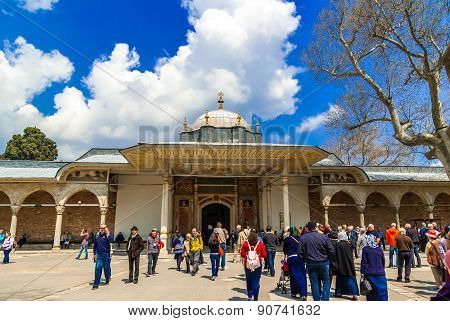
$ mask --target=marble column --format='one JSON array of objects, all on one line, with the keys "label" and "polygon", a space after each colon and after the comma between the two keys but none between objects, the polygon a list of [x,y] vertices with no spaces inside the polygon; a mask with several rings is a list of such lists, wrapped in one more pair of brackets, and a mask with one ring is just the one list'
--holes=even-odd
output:
[{"label": "marble column", "polygon": [[62,227],[63,215],[65,211],[66,207],[62,205],[57,205],[56,208],[56,212],[57,214],[55,228],[53,246],[52,250],[60,250],[60,243]]},{"label": "marble column", "polygon": [[329,219],[328,212],[329,208],[328,206],[324,206],[324,225],[329,225]]},{"label": "marble column", "polygon": [[[100,208],[100,225],[101,225],[105,224],[106,226],[106,216],[108,211],[108,207],[103,206],[101,207]],[[108,229],[111,229],[111,227],[108,227]]]},{"label": "marble column", "polygon": [[191,229],[195,227],[198,230],[200,230],[199,221],[200,223],[199,216],[200,216],[199,211],[199,207],[198,200],[199,202],[198,195],[198,185],[196,182],[194,185],[194,192],[193,209],[192,224]]},{"label": "marble column", "polygon": [[434,219],[434,210],[435,206],[433,205],[428,205],[426,208],[428,215],[429,219],[432,220]]},{"label": "marble column", "polygon": [[[395,219],[396,225],[397,223],[397,228],[400,228],[400,226],[399,211],[400,205],[394,205]],[[388,224],[390,224],[389,222]]]},{"label": "marble column", "polygon": [[263,216],[262,193],[262,189],[258,189],[258,212],[257,221],[258,219],[257,226],[260,228],[258,229],[264,228]]},{"label": "marble column", "polygon": [[357,208],[357,210],[359,214],[360,227],[364,227],[365,225],[365,214],[364,216],[365,205],[358,205]]},{"label": "marble column", "polygon": [[10,231],[11,237],[15,238],[16,234],[17,226],[17,217],[19,212],[21,208],[21,206],[13,205],[11,207],[12,216],[11,217],[11,222]]},{"label": "marble column", "polygon": [[283,209],[284,225],[284,229],[290,226],[290,219],[289,202],[289,198],[288,181],[288,177],[284,176],[283,178],[282,176],[282,184],[283,204]]},{"label": "marble column", "polygon": [[160,233],[161,233],[160,237],[161,241],[165,244],[165,248],[161,249],[161,253],[167,254],[168,240],[168,236],[169,214],[169,178],[165,176],[163,180],[162,193],[161,216],[161,222]]},{"label": "marble column", "polygon": [[269,225],[273,228],[274,228],[273,224],[272,213],[272,204],[271,187],[271,183],[269,180],[266,188],[266,192],[267,210],[267,219],[268,225]]}]

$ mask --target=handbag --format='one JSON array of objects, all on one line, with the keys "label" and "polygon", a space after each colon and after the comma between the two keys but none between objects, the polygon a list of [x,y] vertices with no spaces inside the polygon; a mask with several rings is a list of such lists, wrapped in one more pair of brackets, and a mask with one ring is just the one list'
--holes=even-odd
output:
[{"label": "handbag", "polygon": [[224,255],[224,251],[219,245],[218,252],[221,257]]},{"label": "handbag", "polygon": [[372,287],[369,281],[362,275],[360,281],[360,291],[361,295],[367,295],[372,291]]}]

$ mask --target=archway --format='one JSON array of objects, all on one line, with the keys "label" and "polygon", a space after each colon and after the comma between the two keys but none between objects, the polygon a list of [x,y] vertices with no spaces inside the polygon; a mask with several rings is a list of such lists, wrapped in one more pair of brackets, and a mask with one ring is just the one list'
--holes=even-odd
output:
[{"label": "archway", "polygon": [[348,194],[342,191],[340,191],[335,194],[331,198],[328,212],[329,218],[329,224],[334,228],[340,225],[347,225],[359,226],[359,218],[354,199]]},{"label": "archway", "polygon": [[218,203],[213,203],[208,205],[207,205],[202,208],[202,234],[206,238],[207,233],[208,229],[208,225],[211,225],[213,228],[216,227],[217,223],[220,222],[222,223],[222,227],[230,231],[230,208],[224,204]]},{"label": "archway", "polygon": [[407,223],[414,223],[413,219],[429,219],[428,214],[425,206],[421,198],[417,194],[410,192],[404,194],[401,199],[399,211],[399,217],[400,225],[403,226]]},{"label": "archway", "polygon": [[2,229],[5,231],[9,231],[11,222],[11,216],[12,216],[10,204],[10,200],[6,193],[0,191],[0,229]]},{"label": "archway", "polygon": [[62,228],[61,232],[71,233],[75,242],[80,242],[81,240],[80,233],[82,229],[87,229],[89,233],[97,231],[100,223],[100,219],[99,202],[97,196],[91,192],[86,190],[83,190],[72,195],[67,201],[65,205],[66,209],[63,216]]},{"label": "archway", "polygon": [[450,195],[449,195],[445,193],[440,193],[435,199],[434,203],[435,205],[433,212],[434,216],[434,220],[441,226],[445,226],[450,223]]},{"label": "archway", "polygon": [[55,201],[52,195],[48,192],[41,190],[29,194],[24,200],[23,204],[18,216],[17,230],[16,234],[18,238],[26,234],[27,238],[27,242],[34,243],[51,243],[54,237],[54,234],[56,222],[56,216]]},{"label": "archway", "polygon": [[378,192],[374,192],[367,196],[366,202],[366,206],[364,211],[365,217],[365,225],[372,224],[376,227],[383,231],[393,222],[395,222],[395,211],[394,207],[390,203],[386,196]]}]

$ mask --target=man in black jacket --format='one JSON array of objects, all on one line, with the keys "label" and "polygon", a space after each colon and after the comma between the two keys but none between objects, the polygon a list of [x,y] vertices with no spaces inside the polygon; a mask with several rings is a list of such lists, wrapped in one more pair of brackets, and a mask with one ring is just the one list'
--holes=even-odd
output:
[{"label": "man in black jacket", "polygon": [[[410,237],[412,239],[413,245],[413,250],[412,250],[414,257],[413,255],[412,262],[412,267],[414,268],[417,266],[419,268],[421,267],[421,259],[419,253],[419,243],[420,241],[419,234],[416,228],[412,228],[410,223],[409,225],[409,223],[405,225],[406,233],[406,235]],[[415,263],[414,256],[415,256],[417,263],[417,265]]]},{"label": "man in black jacket", "polygon": [[[127,250],[129,262],[129,278],[125,283],[132,283],[137,284],[139,275],[139,262],[140,254],[144,248],[143,238],[138,234],[138,229],[135,225],[131,229],[131,233],[128,239],[127,246]],[[134,281],[133,278],[133,264],[134,266]]]}]

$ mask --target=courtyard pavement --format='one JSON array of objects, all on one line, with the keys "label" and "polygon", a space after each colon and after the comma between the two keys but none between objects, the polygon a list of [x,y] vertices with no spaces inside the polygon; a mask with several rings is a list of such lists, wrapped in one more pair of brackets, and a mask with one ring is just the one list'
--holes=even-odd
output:
[{"label": "courtyard pavement", "polygon": [[[85,260],[75,260],[77,251],[69,250],[64,250],[54,253],[47,251],[18,251],[11,256],[11,265],[0,265],[1,284],[0,289],[0,300],[155,300],[173,301],[182,300],[246,300],[245,276],[241,264],[228,262],[226,271],[219,271],[219,277],[215,282],[209,279],[211,273],[209,255],[205,254],[208,264],[201,266],[199,273],[193,277],[189,274],[176,271],[176,264],[172,256],[161,257],[158,263],[156,276],[146,277],[142,274],[146,271],[147,258],[141,255],[141,276],[137,285],[124,283],[128,276],[128,261],[126,256],[114,255],[112,261],[112,280],[110,285],[106,286],[103,279],[99,289],[95,291],[91,290],[93,277],[94,265],[91,259]],[[421,268],[412,269],[412,282],[408,284],[395,282],[397,269],[386,268],[389,286],[389,300],[427,300],[436,293],[433,276],[430,269],[426,264]],[[282,254],[278,253],[276,259],[276,277],[272,278],[264,274],[261,279],[260,300],[291,300],[290,294],[281,294],[276,288],[280,273]],[[359,271],[359,260],[356,260],[356,267]],[[332,298],[332,300],[349,300],[349,298],[339,299]],[[421,261],[426,263],[424,256]],[[228,260],[232,255],[228,254]],[[365,300],[364,296],[359,300]]]}]

